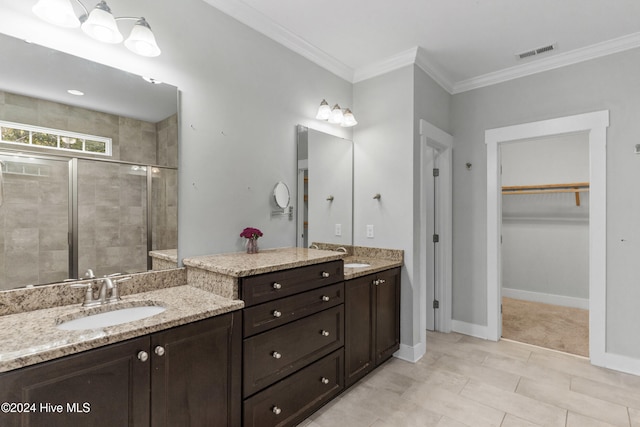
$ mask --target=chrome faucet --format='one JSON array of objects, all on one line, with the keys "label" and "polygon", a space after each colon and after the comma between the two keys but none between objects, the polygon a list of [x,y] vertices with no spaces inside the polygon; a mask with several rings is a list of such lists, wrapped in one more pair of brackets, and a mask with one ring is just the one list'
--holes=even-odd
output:
[{"label": "chrome faucet", "polygon": [[[131,279],[131,275],[117,279],[112,279],[112,277],[120,275],[120,273],[111,274],[100,279],[96,279],[91,270],[88,270],[86,275],[84,276],[95,280],[88,282],[71,284],[70,286],[74,288],[86,288],[85,298],[82,307],[91,307],[119,301],[121,299],[119,295],[117,284],[120,282]],[[94,293],[93,284],[100,284],[97,297],[94,297]]]}]

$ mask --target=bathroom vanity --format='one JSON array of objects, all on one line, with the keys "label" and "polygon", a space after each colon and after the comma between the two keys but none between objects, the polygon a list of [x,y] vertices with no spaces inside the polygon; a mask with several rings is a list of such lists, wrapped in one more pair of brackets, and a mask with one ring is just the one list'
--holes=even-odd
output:
[{"label": "bathroom vanity", "polygon": [[[300,422],[393,354],[399,346],[399,306],[401,250],[399,259],[365,259],[367,267],[345,268],[343,258],[352,255],[328,250],[282,248],[254,254],[234,253],[184,259],[185,269],[136,275],[122,286],[123,301],[116,303],[124,306],[161,305],[166,311],[134,322],[87,330],[66,331],[57,327],[61,320],[89,313],[79,305],[84,291],[61,284],[35,290],[41,297],[46,292],[75,301],[27,312],[1,313],[11,300],[24,301],[35,295],[26,290],[15,291],[20,295],[0,294],[0,378],[0,402],[12,402],[9,413],[0,413],[0,426],[128,425],[133,426],[217,425],[244,426],[289,426]],[[144,277],[154,277],[145,285]],[[179,283],[169,283],[180,276]]]}]

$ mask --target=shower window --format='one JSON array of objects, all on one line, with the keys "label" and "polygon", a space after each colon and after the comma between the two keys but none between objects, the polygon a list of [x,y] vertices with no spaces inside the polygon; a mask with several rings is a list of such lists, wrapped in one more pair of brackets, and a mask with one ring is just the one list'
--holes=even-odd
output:
[{"label": "shower window", "polygon": [[14,144],[23,144],[41,147],[50,149],[81,152],[111,156],[112,150],[112,142],[111,138],[81,134],[59,130],[8,122],[0,121],[0,142]]}]

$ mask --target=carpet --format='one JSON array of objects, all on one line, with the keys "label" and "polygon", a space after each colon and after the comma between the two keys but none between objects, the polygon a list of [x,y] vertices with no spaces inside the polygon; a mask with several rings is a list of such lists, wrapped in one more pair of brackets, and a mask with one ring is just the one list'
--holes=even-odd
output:
[{"label": "carpet", "polygon": [[502,328],[502,338],[578,355],[588,357],[589,339],[589,314],[588,310],[558,306],[514,299],[503,297]]}]

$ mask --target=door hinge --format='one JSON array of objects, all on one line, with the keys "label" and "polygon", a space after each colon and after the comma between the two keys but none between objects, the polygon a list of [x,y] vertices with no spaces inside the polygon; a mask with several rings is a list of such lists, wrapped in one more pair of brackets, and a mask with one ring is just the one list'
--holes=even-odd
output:
[{"label": "door hinge", "polygon": [[433,309],[439,309],[439,301],[437,300],[433,300]]},{"label": "door hinge", "polygon": [[439,175],[439,168],[434,168],[433,171],[433,175],[434,177],[438,177]]},{"label": "door hinge", "polygon": [[438,234],[434,234],[433,237],[433,243],[438,243],[439,241],[439,236]]}]

